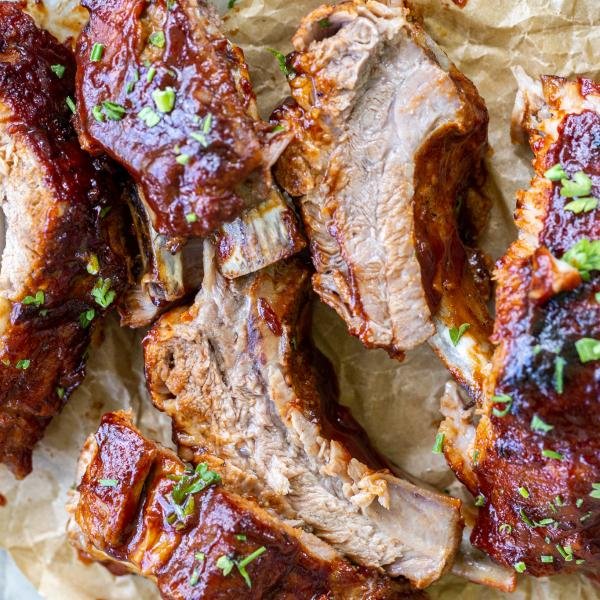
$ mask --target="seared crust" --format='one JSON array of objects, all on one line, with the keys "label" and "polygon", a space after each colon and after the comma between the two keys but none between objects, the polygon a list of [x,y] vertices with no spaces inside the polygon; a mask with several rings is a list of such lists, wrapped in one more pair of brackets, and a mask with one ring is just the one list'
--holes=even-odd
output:
[{"label": "seared crust", "polygon": [[[91,292],[100,279],[109,279],[112,295],[120,291],[127,275],[121,236],[121,213],[113,205],[120,193],[117,175],[103,159],[93,160],[80,149],[71,121],[72,116],[65,99],[73,96],[74,60],[70,51],[49,34],[36,28],[32,19],[12,3],[0,3],[0,130],[3,208],[7,221],[6,244],[3,255],[0,288],[2,321],[0,325],[0,461],[6,463],[18,478],[30,473],[32,448],[42,436],[45,428],[84,377],[84,355],[89,343],[91,330],[105,308],[97,303]],[[52,65],[64,66],[64,74],[59,77],[50,69]]]},{"label": "seared crust", "polygon": [[[212,485],[194,494],[194,508],[183,522],[170,524],[172,493],[177,480],[184,473],[185,465],[171,452],[144,438],[125,413],[111,413],[104,416],[96,434],[87,441],[79,465],[84,472],[78,491],[71,499],[69,508],[72,515],[69,532],[72,543],[90,557],[104,562],[112,570],[138,573],[155,580],[163,598],[167,600],[192,600],[204,598],[235,599],[303,599],[332,597],[351,600],[391,600],[422,597],[403,582],[394,582],[373,570],[357,568],[345,561],[330,548],[310,535],[281,523],[253,503],[228,491],[219,485]],[[218,558],[225,557],[238,561],[262,548],[262,553],[246,566],[247,583],[237,567],[226,573]]]},{"label": "seared crust", "polygon": [[[254,96],[242,52],[221,36],[217,14],[202,0],[188,0],[147,4],[141,0],[88,0],[82,4],[90,11],[90,19],[77,43],[78,76],[77,98],[80,109],[80,134],[84,147],[93,153],[106,152],[127,168],[141,188],[141,195],[149,207],[154,227],[159,233],[182,236],[203,236],[238,215],[245,206],[253,205],[267,196],[270,182],[271,147],[282,135],[270,133],[271,128],[257,118]],[[104,101],[116,102],[125,112],[119,121],[105,116],[100,122],[93,114],[94,107],[102,108]],[[161,113],[152,94],[171,87],[176,96],[171,112]],[[153,124],[137,115],[145,108],[161,119]],[[104,44],[101,60],[91,61],[93,44]],[[177,161],[177,155],[188,155],[186,164]]]},{"label": "seared crust", "polygon": [[[536,175],[529,190],[520,194],[516,215],[520,236],[500,262],[496,274],[498,285],[494,368],[475,443],[478,460],[465,471],[449,453],[458,474],[472,490],[485,498],[471,540],[503,564],[525,563],[526,573],[538,576],[581,571],[598,576],[600,564],[600,503],[594,488],[600,481],[600,448],[598,406],[600,395],[600,361],[580,359],[575,344],[585,337],[600,340],[599,272],[592,268],[588,276],[560,259],[581,239],[600,240],[600,209],[577,213],[564,209],[570,199],[561,195],[562,181],[553,182],[543,174],[559,162],[569,179],[582,170],[592,181],[591,195],[600,199],[600,88],[588,79],[571,82],[557,77],[544,77],[540,88],[524,90],[521,106],[525,110],[524,123],[535,156],[534,165]],[[492,395],[509,397],[509,403],[494,402]]]}]

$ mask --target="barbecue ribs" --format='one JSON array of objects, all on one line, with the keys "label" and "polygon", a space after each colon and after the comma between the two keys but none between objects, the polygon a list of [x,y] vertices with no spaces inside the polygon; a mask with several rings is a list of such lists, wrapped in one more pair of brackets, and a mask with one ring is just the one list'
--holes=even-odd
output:
[{"label": "barbecue ribs", "polygon": [[238,599],[301,599],[333,597],[346,600],[391,600],[421,597],[421,593],[412,591],[406,582],[391,580],[373,569],[358,568],[349,564],[332,549],[312,535],[284,524],[253,503],[221,487],[219,476],[204,463],[193,470],[186,466],[170,451],[144,438],[125,413],[111,413],[104,416],[96,434],[87,439],[79,464],[81,481],[69,504],[69,538],[85,556],[101,561],[116,572],[134,572],[155,580],[164,600],[191,600],[203,598]]},{"label": "barbecue ribs", "polygon": [[[296,51],[287,58],[292,99],[276,110],[272,118],[295,136],[276,165],[275,174],[282,187],[299,201],[317,274],[313,278],[314,289],[346,322],[351,333],[359,337],[366,346],[385,348],[392,356],[402,358],[404,351],[428,340],[453,373],[477,396],[485,367],[489,360],[488,345],[491,323],[485,305],[488,295],[487,273],[480,254],[464,245],[472,242],[487,219],[488,204],[466,189],[481,178],[483,158],[487,149],[487,110],[473,85],[454,66],[403,7],[389,7],[380,2],[357,0],[317,9],[305,18],[292,41]],[[469,327],[458,344],[452,344],[451,335],[467,322]]]},{"label": "barbecue ribs", "polygon": [[67,103],[72,102],[75,68],[73,54],[49,34],[36,28],[32,19],[15,4],[2,2],[0,6],[0,196],[6,223],[6,230],[0,277],[0,462],[6,463],[17,477],[23,477],[31,471],[31,451],[52,419],[84,376],[85,352],[90,342],[90,331],[123,286],[127,273],[121,237],[119,208],[112,206],[121,193],[112,170],[103,159],[93,160],[80,149],[76,134],[71,124],[72,113]]},{"label": "barbecue ribs", "polygon": [[246,277],[228,281],[217,272],[211,245],[205,247],[204,282],[192,308],[177,309],[163,316],[144,340],[147,381],[154,404],[173,418],[175,437],[182,457],[195,463],[206,460],[205,453],[221,458],[223,477],[232,490],[257,498],[262,506],[276,510],[282,517],[299,522],[358,564],[385,568],[392,576],[402,575],[418,586],[425,586],[437,578],[450,566],[460,540],[461,526],[457,500],[420,489],[392,475],[369,445],[364,432],[337,401],[334,376],[325,358],[313,349],[308,338],[310,271],[298,261],[284,261]]},{"label": "barbecue ribs", "polygon": [[571,81],[556,77],[543,77],[538,84],[520,72],[519,123],[526,129],[534,155],[535,176],[529,190],[519,194],[515,220],[521,233],[497,267],[497,315],[493,340],[497,343],[487,397],[476,432],[468,425],[469,417],[452,398],[446,398],[447,421],[441,426],[446,435],[446,456],[459,477],[483,502],[471,541],[500,562],[535,576],[581,571],[597,576],[600,566],[600,443],[597,405],[600,398],[600,158],[600,86],[587,79]]}]

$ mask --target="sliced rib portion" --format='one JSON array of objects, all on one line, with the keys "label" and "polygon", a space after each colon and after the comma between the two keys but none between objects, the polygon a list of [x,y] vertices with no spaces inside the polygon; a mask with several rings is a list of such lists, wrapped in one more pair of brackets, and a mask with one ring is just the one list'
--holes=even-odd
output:
[{"label": "sliced rib portion", "polygon": [[145,359],[148,384],[154,404],[173,418],[175,435],[182,456],[195,463],[206,459],[205,453],[221,458],[223,477],[234,490],[257,498],[262,505],[300,523],[359,564],[385,568],[388,573],[408,577],[416,586],[425,586],[437,578],[450,566],[460,539],[459,501],[421,489],[392,475],[369,445],[361,428],[337,402],[334,373],[327,367],[326,359],[312,348],[308,337],[309,293],[309,270],[297,261],[281,262],[246,278],[226,280],[216,270],[212,247],[205,245],[204,282],[192,308],[175,310],[162,317],[145,339]]},{"label": "sliced rib portion", "polygon": [[482,416],[471,444],[456,445],[451,429],[460,433],[460,417],[448,422],[446,455],[454,469],[474,494],[481,494],[483,504],[471,540],[498,561],[537,576],[583,571],[597,576],[600,563],[600,449],[598,405],[600,394],[600,146],[600,86],[589,80],[568,81],[557,77],[543,77],[540,85],[520,73],[520,122],[528,134],[534,154],[535,176],[529,190],[519,194],[515,218],[521,234],[498,265],[496,276],[498,281],[497,314],[494,337],[497,347]]},{"label": "sliced rib portion", "polygon": [[103,159],[92,160],[79,146],[71,121],[72,115],[66,101],[73,96],[75,66],[72,52],[47,33],[37,29],[32,19],[12,3],[0,3],[0,199],[6,222],[5,240],[0,277],[0,460],[19,478],[31,472],[31,452],[48,424],[83,378],[85,365],[84,355],[89,343],[91,329],[122,288],[127,276],[120,226],[123,217],[117,207],[110,209],[120,196],[116,174]]},{"label": "sliced rib portion", "polygon": [[[278,109],[272,117],[295,136],[276,166],[275,176],[287,192],[298,198],[309,238],[316,273],[312,283],[319,296],[344,318],[350,331],[369,347],[381,347],[400,359],[405,351],[429,339],[456,377],[475,391],[489,357],[487,350],[491,324],[485,304],[488,295],[486,270],[478,254],[464,245],[472,242],[487,218],[488,204],[466,189],[481,177],[483,160],[487,147],[487,110],[474,87],[401,7],[388,7],[381,2],[357,0],[319,8],[305,18],[292,41],[296,50],[287,60],[295,75],[290,82],[293,99]],[[448,329],[469,322],[470,327],[457,347],[451,343]]]},{"label": "sliced rib portion", "polygon": [[331,548],[310,534],[283,524],[255,504],[221,487],[219,475],[204,464],[193,470],[185,465],[170,451],[144,438],[125,413],[111,413],[104,416],[96,434],[88,438],[80,459],[80,485],[69,501],[69,539],[84,555],[102,562],[116,572],[133,572],[155,580],[163,598],[170,600],[191,600],[205,598],[238,599],[335,597],[340,599],[381,600],[422,597],[420,593],[411,591],[406,582],[394,582],[374,570],[353,567]]}]

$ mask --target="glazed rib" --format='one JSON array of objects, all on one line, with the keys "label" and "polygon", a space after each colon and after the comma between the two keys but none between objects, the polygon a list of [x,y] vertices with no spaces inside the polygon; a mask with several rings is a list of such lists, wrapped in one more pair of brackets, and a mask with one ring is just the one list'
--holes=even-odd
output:
[{"label": "glazed rib", "polygon": [[43,435],[45,428],[83,378],[91,330],[122,288],[127,276],[120,226],[122,219],[119,208],[113,206],[121,194],[116,173],[102,158],[93,160],[81,150],[71,123],[72,114],[65,100],[73,98],[75,67],[72,53],[49,34],[36,28],[32,19],[12,3],[0,3],[0,195],[6,223],[6,235],[0,276],[0,458],[19,479],[31,471],[32,449]]},{"label": "glazed rib", "polygon": [[[478,253],[465,245],[472,242],[487,218],[488,204],[466,189],[481,177],[483,158],[487,149],[487,110],[471,82],[463,76],[404,9],[373,1],[357,0],[319,8],[306,17],[292,41],[296,51],[288,57],[292,98],[274,113],[273,121],[284,125],[295,137],[276,165],[275,176],[284,189],[298,199],[309,239],[316,274],[312,284],[322,300],[334,308],[367,347],[385,348],[391,356],[402,358],[404,352],[428,340],[450,369],[475,395],[479,393],[483,372],[490,357],[488,339],[492,327],[485,305],[488,293],[486,268]],[[452,345],[448,331],[465,323],[471,326],[457,346]]]},{"label": "glazed rib", "polygon": [[297,261],[282,262],[246,277],[228,281],[218,273],[210,245],[205,246],[204,282],[192,308],[171,311],[158,322],[145,339],[145,363],[148,384],[154,404],[172,417],[180,455],[193,462],[203,461],[207,452],[223,460],[222,474],[229,487],[244,495],[251,495],[287,519],[297,521],[357,563],[372,567],[381,567],[394,576],[402,575],[418,586],[425,586],[441,576],[450,566],[460,540],[461,524],[457,500],[421,489],[393,475],[369,445],[360,426],[337,403],[334,373],[328,368],[326,359],[312,348],[308,335],[310,271]]},{"label": "glazed rib", "polygon": [[[104,416],[96,434],[87,439],[79,464],[81,483],[69,501],[69,539],[84,555],[104,563],[113,570],[137,573],[154,580],[165,600],[191,600],[203,598],[238,599],[303,599],[332,597],[350,600],[386,600],[421,597],[420,593],[411,591],[406,582],[392,581],[376,571],[352,566],[325,544],[311,535],[281,523],[255,504],[221,487],[217,473],[208,469],[206,464],[195,472],[185,465],[170,451],[144,438],[125,413],[111,413]],[[184,492],[179,497],[177,487]]]},{"label": "glazed rib", "polygon": [[[468,419],[452,418],[452,413],[444,426],[447,436],[446,454],[453,468],[474,494],[480,494],[483,503],[471,540],[498,561],[535,576],[581,571],[597,576],[600,563],[599,529],[600,517],[600,444],[596,406],[600,395],[600,213],[597,207],[600,195],[600,86],[589,80],[568,81],[557,77],[542,77],[540,85],[520,73],[519,123],[524,127],[535,155],[535,176],[529,190],[519,194],[516,215],[520,236],[499,263],[496,272],[498,283],[494,365],[476,434],[467,424]],[[465,443],[464,434],[473,438]],[[572,190],[577,181],[584,183]]]}]

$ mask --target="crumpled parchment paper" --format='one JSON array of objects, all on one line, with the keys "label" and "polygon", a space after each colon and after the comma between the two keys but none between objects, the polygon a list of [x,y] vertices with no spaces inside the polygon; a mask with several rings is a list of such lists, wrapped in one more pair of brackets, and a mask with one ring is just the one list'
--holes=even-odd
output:
[{"label": "crumpled parchment paper", "polygon": [[[51,427],[34,454],[34,473],[19,483],[0,465],[0,490],[8,504],[0,509],[0,546],[6,548],[43,597],[54,600],[155,600],[159,596],[153,584],[131,576],[116,578],[98,564],[86,565],[79,561],[64,537],[66,492],[74,482],[76,460],[85,437],[96,429],[101,413],[118,408],[132,408],[142,429],[153,438],[170,445],[170,422],[152,407],[146,394],[142,368],[141,334],[120,329],[115,319],[105,329],[103,340],[93,346],[86,380]],[[490,109],[490,141],[493,151],[489,161],[490,178],[487,191],[495,200],[491,223],[482,245],[497,259],[515,235],[511,217],[516,189],[527,186],[531,175],[529,149],[511,146],[509,135],[509,119],[516,88],[510,67],[521,64],[529,74],[600,75],[600,0],[471,0],[462,11],[446,0],[412,0],[417,10],[421,11],[428,31],[464,73],[474,81]],[[340,378],[342,399],[368,431],[376,445],[400,467],[442,490],[453,484],[454,478],[441,457],[430,453],[440,416],[437,403],[449,375],[426,346],[416,350],[401,364],[389,359],[383,351],[367,350],[347,333],[343,324],[332,311],[316,301],[314,332],[318,344],[333,362]],[[227,10],[227,0],[214,0],[224,14],[227,35],[244,48],[264,117],[287,93],[287,85],[267,47],[289,52],[291,37],[303,15],[320,5],[322,0],[238,0],[232,10]],[[600,589],[581,576],[535,580],[522,576],[513,599],[600,599]],[[76,35],[86,13],[72,0],[47,0],[45,4],[31,2],[30,10],[39,23],[63,39]],[[506,596],[448,575],[429,590],[432,598],[494,599]]]}]

